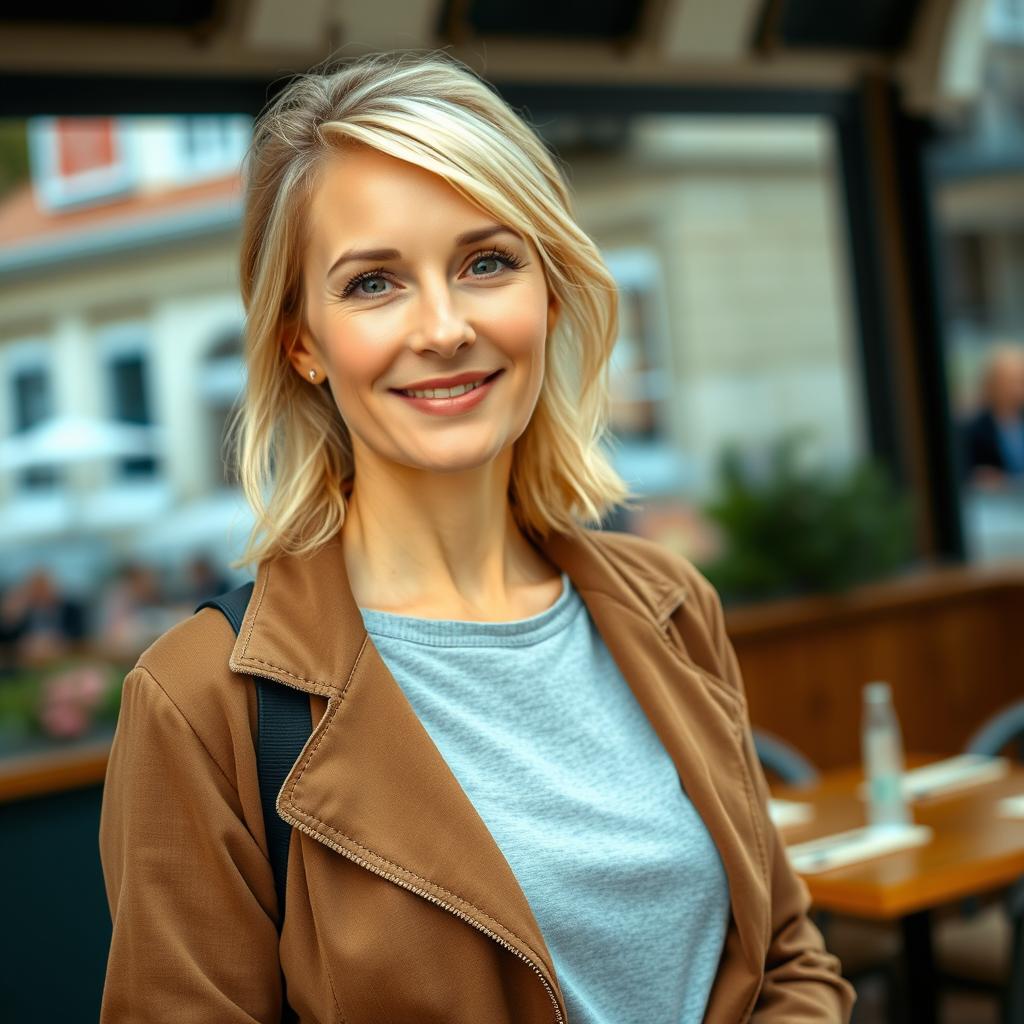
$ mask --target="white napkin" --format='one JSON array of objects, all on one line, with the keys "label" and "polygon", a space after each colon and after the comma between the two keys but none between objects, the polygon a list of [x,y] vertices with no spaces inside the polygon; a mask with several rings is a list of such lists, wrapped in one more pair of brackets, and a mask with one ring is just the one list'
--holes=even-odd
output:
[{"label": "white napkin", "polygon": [[997,803],[998,813],[1003,816],[1024,818],[1024,794],[1007,797],[1002,799]]},{"label": "white napkin", "polygon": [[[1009,772],[1009,763],[1006,758],[972,754],[964,754],[938,761],[903,773],[902,786],[905,797],[910,801],[1001,778]],[[861,783],[857,792],[863,799],[867,792],[866,783]]]},{"label": "white napkin", "polygon": [[810,821],[814,815],[813,808],[811,804],[774,798],[770,798],[768,804],[769,815],[777,827],[782,828]]},{"label": "white napkin", "polygon": [[894,826],[865,826],[787,847],[787,853],[795,870],[801,873],[812,873],[875,857],[902,849],[918,846],[928,842],[933,834],[928,826],[909,824]]}]

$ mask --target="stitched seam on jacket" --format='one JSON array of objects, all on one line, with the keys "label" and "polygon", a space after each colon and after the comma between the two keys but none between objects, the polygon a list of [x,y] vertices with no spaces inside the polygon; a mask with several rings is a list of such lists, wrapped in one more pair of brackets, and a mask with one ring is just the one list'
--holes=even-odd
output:
[{"label": "stitched seam on jacket", "polygon": [[[585,535],[593,547],[645,606],[651,608],[660,628],[671,609],[677,587],[681,590],[680,603],[688,597],[691,587],[685,580],[675,580],[656,570],[652,570],[642,556],[634,562],[628,548],[620,549],[615,539],[599,531],[588,531]],[[642,576],[658,591],[653,608],[649,605],[642,594],[634,588],[630,579],[631,572]],[[594,590],[593,592],[602,593],[613,600],[618,600],[604,591]],[[628,563],[624,568],[623,561]]]},{"label": "stitched seam on jacket", "polygon": [[642,615],[634,608],[620,601],[612,595],[600,590],[588,590],[584,592],[600,594],[625,611],[633,615],[654,629],[659,639],[682,665],[696,672],[732,705],[733,711],[745,708],[745,700],[723,680],[717,677],[683,655],[666,631],[651,620],[648,616]]},{"label": "stitched seam on jacket", "polygon": [[256,665],[272,669],[290,678],[316,686],[316,692],[326,695],[335,695],[337,691],[333,684],[328,681],[306,677],[290,671],[284,667],[263,659],[248,656],[244,658],[245,665]]},{"label": "stitched seam on jacket", "polygon": [[[389,867],[396,869],[400,873],[427,884],[448,896],[452,897],[469,907],[489,923],[498,926],[512,936],[537,959],[541,959],[532,946],[496,918],[463,897],[393,861],[359,842],[345,833],[334,828],[308,812],[301,812],[308,823],[313,823],[333,837],[341,837]],[[289,801],[293,801],[293,791],[304,773],[313,755],[326,734],[331,721],[340,708],[370,638],[366,636],[358,654],[338,700],[325,716],[323,729],[315,744],[311,748],[304,762],[287,793]]]},{"label": "stitched seam on jacket", "polygon": [[267,562],[262,586],[257,596],[256,605],[249,623],[249,628],[246,633],[241,655],[245,657],[247,652],[263,600],[267,590],[271,568],[271,563]]},{"label": "stitched seam on jacket", "polygon": [[310,684],[318,688],[317,692],[323,695],[333,695],[336,689],[329,681],[309,678],[292,672],[285,668],[269,661],[248,655],[248,650],[257,619],[261,609],[264,597],[268,589],[272,562],[266,562],[263,584],[257,596],[254,609],[242,648],[240,663],[243,659],[247,663],[272,669],[298,681]]},{"label": "stitched seam on jacket", "polygon": [[294,801],[294,791],[305,772],[313,756],[326,735],[329,725],[340,708],[364,653],[369,639],[367,634],[354,661],[349,674],[333,706],[329,701],[328,710],[318,727],[321,731],[315,742],[308,750],[305,758],[294,778],[285,795],[289,801]]},{"label": "stitched seam on jacket", "polygon": [[[771,888],[771,878],[768,870],[767,857],[761,825],[761,818],[763,813],[752,789],[751,768],[748,762],[745,730],[741,722],[737,721],[733,723],[738,742],[741,761],[745,769],[743,773],[745,795],[757,839],[759,860],[762,873],[770,894]],[[769,933],[767,937],[770,945],[770,920],[769,923]]]}]

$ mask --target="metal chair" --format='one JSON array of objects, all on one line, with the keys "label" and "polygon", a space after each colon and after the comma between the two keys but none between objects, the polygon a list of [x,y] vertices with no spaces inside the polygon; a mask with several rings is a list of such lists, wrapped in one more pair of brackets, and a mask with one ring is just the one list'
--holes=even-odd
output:
[{"label": "metal chair", "polygon": [[[977,898],[961,902],[958,914],[938,923],[936,930],[936,953],[944,985],[999,993],[1001,999],[1003,1024],[1024,1024],[1024,876],[993,900]],[[999,711],[979,727],[967,742],[964,752],[997,757],[1007,751],[1024,762],[1024,701],[1019,701]]]},{"label": "metal chair", "polygon": [[756,752],[763,767],[777,776],[787,785],[809,785],[818,780],[818,773],[814,765],[794,747],[775,735],[754,727],[752,731]]},{"label": "metal chair", "polygon": [[965,747],[965,752],[990,756],[997,756],[1007,748],[1013,747],[1013,755],[1017,760],[1024,761],[1024,699],[1008,706],[991,717],[971,736]]}]

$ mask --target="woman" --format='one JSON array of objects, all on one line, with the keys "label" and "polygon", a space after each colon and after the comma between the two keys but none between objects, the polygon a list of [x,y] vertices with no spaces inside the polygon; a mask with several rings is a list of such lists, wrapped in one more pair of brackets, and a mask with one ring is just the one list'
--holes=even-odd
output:
[{"label": "woman", "polygon": [[[207,608],[159,638],[128,675],[105,788],[100,844],[114,926],[102,1020],[278,1021],[285,999],[304,1022],[423,1022],[846,1021],[853,994],[807,915],[808,901],[766,813],[766,788],[750,740],[743,689],[715,593],[688,562],[643,539],[594,528],[628,493],[601,451],[607,404],[605,373],[616,330],[616,289],[593,244],[574,222],[564,179],[537,136],[483,83],[447,55],[377,54],[293,82],[258,121],[249,162],[242,260],[249,377],[238,442],[243,487],[258,513],[257,531],[240,563],[257,565],[255,588],[238,639],[218,611]],[[261,811],[254,751],[256,704],[251,674],[308,692],[315,728],[278,797],[278,813],[293,826],[282,936]]]}]

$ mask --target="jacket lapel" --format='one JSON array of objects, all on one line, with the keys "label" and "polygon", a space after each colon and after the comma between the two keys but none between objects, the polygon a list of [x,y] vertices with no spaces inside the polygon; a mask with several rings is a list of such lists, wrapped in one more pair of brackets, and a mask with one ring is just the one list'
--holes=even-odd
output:
[{"label": "jacket lapel", "polygon": [[260,564],[252,597],[229,661],[232,671],[258,675],[328,698],[327,709],[285,781],[277,802],[279,814],[308,834],[365,867],[448,908],[535,965],[564,1006],[549,954],[532,910],[502,852],[367,635],[348,582],[339,536],[307,558],[282,557]]},{"label": "jacket lapel", "polygon": [[[368,637],[348,582],[339,535],[307,558],[283,557],[260,564],[254,592],[229,662],[233,671],[263,676],[328,699],[327,709],[283,785],[277,804],[281,817],[365,867],[448,908],[537,966],[564,1006],[548,950],[530,906],[504,856]],[[749,797],[739,745],[738,703],[734,709],[708,700],[708,682],[673,649],[665,629],[669,618],[688,594],[685,582],[641,561],[618,567],[595,537],[553,534],[537,545],[551,562],[570,576],[609,650],[676,765],[682,784],[715,840],[728,875],[740,945],[756,973],[763,944],[764,914],[742,903],[750,891],[750,861],[735,832],[735,816],[750,817]],[[707,750],[707,736],[721,736],[726,747],[715,755],[729,764],[712,766]],[[713,775],[725,771],[734,783],[723,787]]]}]

